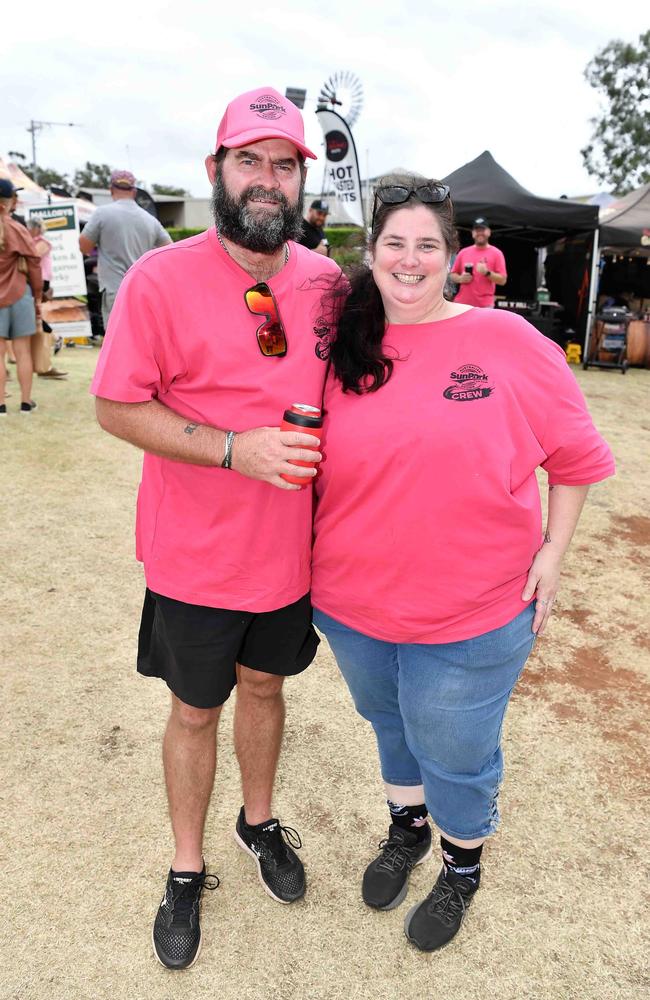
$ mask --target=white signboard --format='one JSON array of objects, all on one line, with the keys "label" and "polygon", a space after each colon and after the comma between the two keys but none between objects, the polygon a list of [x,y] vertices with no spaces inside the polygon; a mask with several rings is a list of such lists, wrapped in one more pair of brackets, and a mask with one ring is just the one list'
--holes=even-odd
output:
[{"label": "white signboard", "polygon": [[364,227],[361,187],[357,154],[352,134],[346,121],[338,114],[327,109],[319,108],[316,112],[324,134],[326,161],[326,178],[324,186],[326,190],[334,190],[338,208],[356,225]]},{"label": "white signboard", "polygon": [[52,291],[55,298],[70,296],[87,295],[87,289],[82,255],[78,245],[79,229],[76,208],[73,202],[58,202],[54,204],[26,206],[28,219],[36,217],[42,221],[44,238],[48,240],[52,247],[53,274],[51,284]]}]

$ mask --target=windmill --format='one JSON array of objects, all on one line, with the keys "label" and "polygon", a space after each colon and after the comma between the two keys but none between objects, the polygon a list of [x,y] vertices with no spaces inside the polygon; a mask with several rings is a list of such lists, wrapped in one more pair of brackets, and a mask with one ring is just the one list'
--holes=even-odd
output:
[{"label": "windmill", "polygon": [[337,71],[329,77],[322,86],[318,98],[319,106],[329,106],[346,120],[351,129],[359,117],[363,104],[363,87],[358,77],[350,71]]}]

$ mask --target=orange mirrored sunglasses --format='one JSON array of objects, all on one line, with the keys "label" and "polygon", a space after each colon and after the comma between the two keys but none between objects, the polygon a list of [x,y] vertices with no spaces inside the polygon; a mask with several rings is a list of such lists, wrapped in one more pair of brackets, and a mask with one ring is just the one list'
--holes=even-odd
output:
[{"label": "orange mirrored sunglasses", "polygon": [[271,290],[266,282],[259,282],[244,293],[245,303],[252,314],[266,317],[265,321],[258,328],[256,332],[257,340],[262,354],[267,357],[281,357],[287,354],[287,338],[275,299]]}]

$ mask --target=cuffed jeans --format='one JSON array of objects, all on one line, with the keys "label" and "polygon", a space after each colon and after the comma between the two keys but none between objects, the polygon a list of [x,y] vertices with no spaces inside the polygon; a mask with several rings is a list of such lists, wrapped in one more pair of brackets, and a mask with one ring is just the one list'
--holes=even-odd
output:
[{"label": "cuffed jeans", "polygon": [[503,722],[511,694],[533,646],[532,624],[535,608],[534,602],[506,625],[470,639],[440,644],[397,644],[378,640],[353,630],[314,608],[314,625],[325,634],[352,695],[357,711],[372,724],[377,738],[382,777],[387,784],[399,786],[424,786],[425,802],[435,823],[444,833],[461,840],[475,840],[495,832],[499,821],[498,795],[503,776],[503,757],[500,744]]}]

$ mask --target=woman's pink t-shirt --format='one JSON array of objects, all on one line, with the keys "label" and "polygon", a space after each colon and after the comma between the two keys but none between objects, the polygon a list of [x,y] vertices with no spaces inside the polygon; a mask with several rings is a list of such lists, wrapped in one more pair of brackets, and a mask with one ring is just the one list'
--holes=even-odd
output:
[{"label": "woman's pink t-shirt", "polygon": [[[282,359],[262,356],[255,334],[265,317],[249,313],[243,295],[256,282],[221,249],[213,229],[194,238],[149,252],[130,269],[119,290],[91,389],[96,396],[132,404],[155,398],[191,422],[240,431],[263,426],[279,426],[284,409],[296,401],[321,407],[326,367],[322,347],[327,332],[320,307],[324,275],[335,276],[340,272],[336,263],[292,243],[288,264],[268,282],[275,296],[287,334],[288,352]],[[296,601],[309,591],[312,506],[312,487],[290,492],[221,468],[194,465],[145,454],[137,508],[136,539],[137,557],[144,562],[147,585],[155,592],[187,603],[258,612],[274,610]]]},{"label": "woman's pink t-shirt", "polygon": [[441,643],[473,637],[506,624],[524,608],[521,595],[532,560],[542,541],[541,503],[535,471],[539,465],[547,471],[550,484],[588,485],[614,474],[611,450],[595,429],[578,386],[561,349],[514,313],[471,309],[456,317],[430,324],[389,326],[384,340],[400,356],[389,382],[371,394],[343,393],[331,374],[325,392],[324,458],[319,475],[312,572],[312,604],[348,626],[376,638],[394,642]]}]

